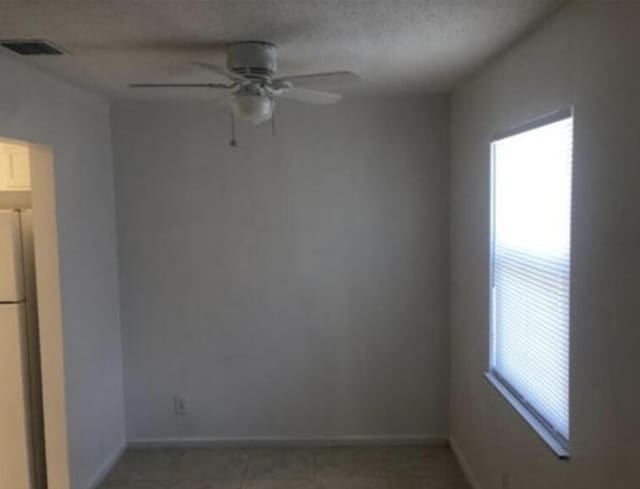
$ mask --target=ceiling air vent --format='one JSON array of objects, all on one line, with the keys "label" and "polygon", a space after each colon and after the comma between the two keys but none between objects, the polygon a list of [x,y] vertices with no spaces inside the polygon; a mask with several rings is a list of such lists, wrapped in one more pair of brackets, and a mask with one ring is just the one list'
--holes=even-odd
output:
[{"label": "ceiling air vent", "polygon": [[60,55],[64,54],[64,51],[54,45],[50,42],[41,40],[1,40],[0,45],[22,56],[41,55]]}]

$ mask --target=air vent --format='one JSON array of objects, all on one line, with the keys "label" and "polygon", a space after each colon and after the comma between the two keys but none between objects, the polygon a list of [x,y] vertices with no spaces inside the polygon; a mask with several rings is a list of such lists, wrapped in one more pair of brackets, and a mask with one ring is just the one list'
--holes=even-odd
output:
[{"label": "air vent", "polygon": [[22,56],[41,55],[61,55],[65,53],[62,50],[47,41],[37,40],[0,40],[0,45]]}]

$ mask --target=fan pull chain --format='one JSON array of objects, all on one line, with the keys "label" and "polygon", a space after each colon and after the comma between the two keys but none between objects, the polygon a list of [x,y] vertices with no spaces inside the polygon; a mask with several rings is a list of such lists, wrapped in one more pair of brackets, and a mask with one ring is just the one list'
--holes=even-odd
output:
[{"label": "fan pull chain", "polygon": [[276,137],[276,128],[275,111],[272,115],[271,120],[272,136]]},{"label": "fan pull chain", "polygon": [[231,117],[231,136],[230,146],[235,148],[237,145],[236,137],[235,132],[235,118],[233,112],[230,113]]}]

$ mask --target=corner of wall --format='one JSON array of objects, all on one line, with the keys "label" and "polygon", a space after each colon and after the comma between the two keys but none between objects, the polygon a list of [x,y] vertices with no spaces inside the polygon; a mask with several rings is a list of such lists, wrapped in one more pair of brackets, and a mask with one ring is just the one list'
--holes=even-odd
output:
[{"label": "corner of wall", "polygon": [[127,444],[125,440],[123,440],[122,444],[114,450],[112,454],[107,458],[101,467],[96,472],[90,480],[87,489],[98,489],[109,473],[117,463],[127,448]]},{"label": "corner of wall", "polygon": [[472,489],[483,489],[473,473],[470,465],[466,457],[462,451],[460,447],[453,436],[450,436],[449,441],[449,445],[452,450],[457,461],[462,470],[465,477]]}]

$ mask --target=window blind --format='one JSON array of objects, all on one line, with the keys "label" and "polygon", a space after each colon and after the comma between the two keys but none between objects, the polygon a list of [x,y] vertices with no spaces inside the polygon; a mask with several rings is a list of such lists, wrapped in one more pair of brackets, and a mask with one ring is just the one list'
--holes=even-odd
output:
[{"label": "window blind", "polygon": [[571,177],[572,167],[573,122],[570,114],[566,113],[550,122],[506,136],[492,143],[493,174],[491,303],[491,372],[540,421],[566,446],[569,438],[569,354]]}]

